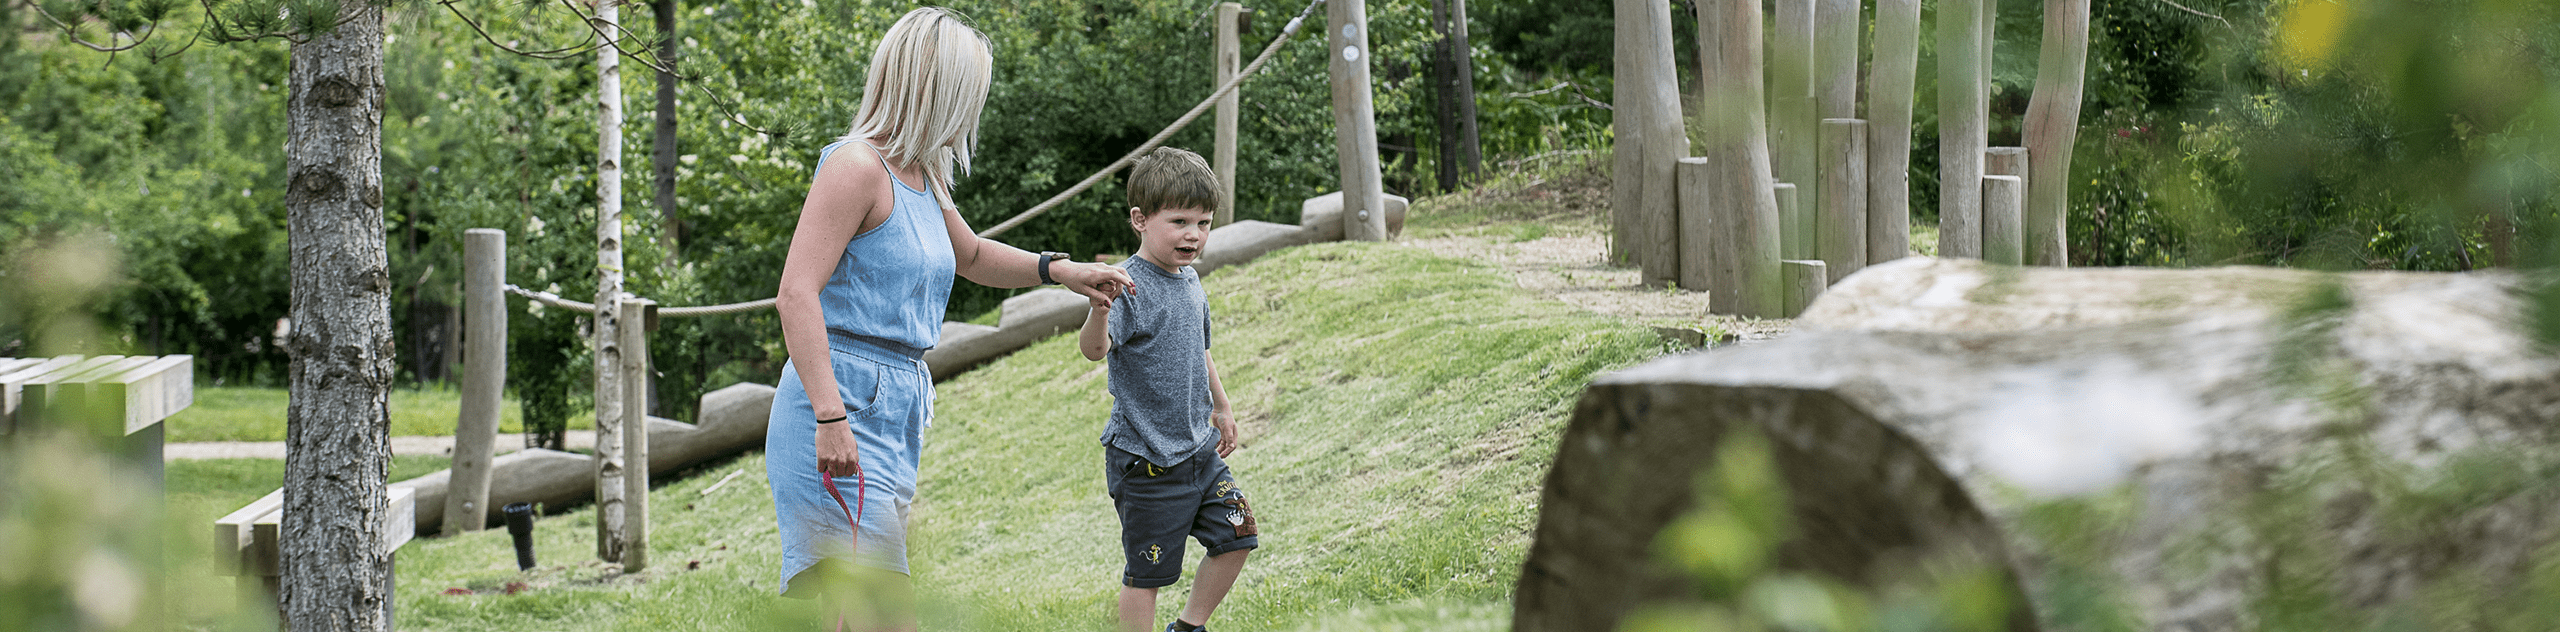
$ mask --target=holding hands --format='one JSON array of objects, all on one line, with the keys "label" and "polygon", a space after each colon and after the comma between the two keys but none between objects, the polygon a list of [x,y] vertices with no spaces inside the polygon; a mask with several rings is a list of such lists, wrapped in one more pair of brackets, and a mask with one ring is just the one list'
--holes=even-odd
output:
[{"label": "holding hands", "polygon": [[1106,264],[1060,261],[1050,264],[1050,277],[1069,290],[1087,297],[1095,308],[1108,309],[1111,302],[1123,293],[1135,293],[1134,284],[1123,269]]}]

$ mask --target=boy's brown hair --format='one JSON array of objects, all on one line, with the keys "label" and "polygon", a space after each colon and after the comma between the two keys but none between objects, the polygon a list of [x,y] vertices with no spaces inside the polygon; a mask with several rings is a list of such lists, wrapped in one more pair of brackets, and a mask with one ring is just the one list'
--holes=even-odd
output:
[{"label": "boy's brown hair", "polygon": [[1160,210],[1168,208],[1188,208],[1209,210],[1213,215],[1217,211],[1220,189],[1217,176],[1205,160],[1195,153],[1174,147],[1160,147],[1133,163],[1127,187],[1130,205],[1136,208],[1141,216],[1151,216]]}]

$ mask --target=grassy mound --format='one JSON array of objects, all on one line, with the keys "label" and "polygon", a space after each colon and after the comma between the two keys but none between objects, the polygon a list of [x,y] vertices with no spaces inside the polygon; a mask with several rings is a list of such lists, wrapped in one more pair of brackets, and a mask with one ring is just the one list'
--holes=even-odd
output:
[{"label": "grassy mound", "polygon": [[[1521,292],[1494,270],[1396,245],[1332,244],[1293,249],[1210,277],[1218,357],[1247,446],[1230,459],[1261,517],[1265,539],[1218,618],[1221,629],[1501,629],[1507,627],[1509,594],[1535,518],[1537,490],[1572,402],[1593,375],[1654,356],[1661,346],[1650,330],[1593,316]],[[1102,364],[1082,360],[1071,336],[1059,336],[941,385],[910,548],[930,630],[1091,630],[1108,624],[1120,570],[1116,522],[1104,492],[1097,437],[1110,407]],[[808,620],[807,603],[773,597],[779,555],[761,456],[751,454],[664,485],[653,492],[652,569],[629,577],[593,562],[594,514],[587,510],[544,518],[537,530],[542,567],[518,574],[503,530],[413,542],[398,555],[398,627],[405,630],[720,630],[773,628]],[[1169,618],[1187,595],[1188,580],[1166,590],[1160,604]],[[1195,566],[1202,552],[1192,544],[1185,565]]]}]

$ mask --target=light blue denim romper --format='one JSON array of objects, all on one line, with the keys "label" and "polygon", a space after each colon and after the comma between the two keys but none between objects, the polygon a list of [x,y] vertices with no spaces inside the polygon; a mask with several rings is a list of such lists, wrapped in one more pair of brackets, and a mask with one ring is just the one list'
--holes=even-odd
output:
[{"label": "light blue denim romper", "polygon": [[[788,593],[793,578],[827,557],[844,558],[848,544],[855,564],[906,573],[905,525],[915,495],[922,429],[930,423],[933,384],[921,356],[938,341],[956,264],[941,209],[933,194],[906,186],[891,170],[895,202],[891,216],[879,226],[853,237],[820,295],[837,387],[859,446],[863,491],[857,495],[857,477],[836,478],[844,502],[861,515],[860,539],[852,539],[846,514],[824,485],[815,454],[815,421],[811,403],[794,365],[783,366],[770,416],[766,443],[767,475],[775,501],[782,553],[781,590]],[[820,164],[848,141],[840,141],[822,148]]]}]

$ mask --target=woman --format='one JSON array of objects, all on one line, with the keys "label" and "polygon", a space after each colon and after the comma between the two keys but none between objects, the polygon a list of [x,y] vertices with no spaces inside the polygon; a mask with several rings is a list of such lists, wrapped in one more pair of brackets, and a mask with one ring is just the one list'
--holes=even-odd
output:
[{"label": "woman", "polygon": [[1131,280],[1112,266],[1056,261],[975,236],[950,201],[954,168],[966,173],[992,71],[991,49],[986,37],[946,9],[930,7],[909,12],[889,29],[875,52],[851,133],[825,148],[790,246],[776,301],[788,354],[770,415],[766,451],[783,552],[781,589],[787,596],[855,597],[860,603],[831,598],[825,606],[840,624],[853,615],[857,627],[913,628],[912,590],[906,577],[905,521],[914,497],[921,428],[929,422],[932,385],[921,354],[937,342],[954,274],[992,287],[1019,288],[1053,280],[1094,300],[1111,300]]}]

